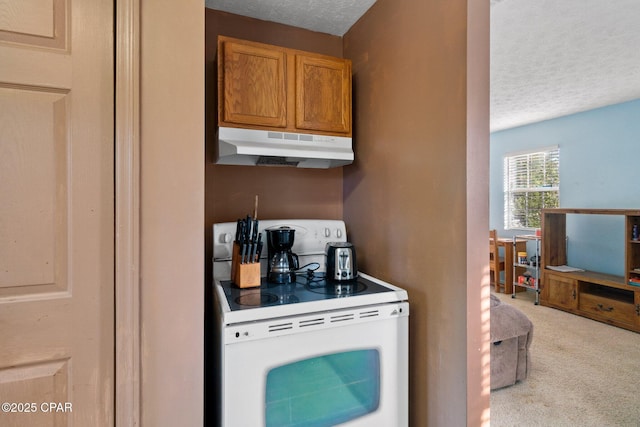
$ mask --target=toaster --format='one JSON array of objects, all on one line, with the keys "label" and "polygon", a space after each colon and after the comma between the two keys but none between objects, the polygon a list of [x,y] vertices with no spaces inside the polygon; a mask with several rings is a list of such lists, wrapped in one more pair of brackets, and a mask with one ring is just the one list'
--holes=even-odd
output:
[{"label": "toaster", "polygon": [[356,279],[358,273],[357,269],[355,249],[351,243],[347,242],[328,242],[325,247],[326,265],[326,276],[327,280],[336,281],[344,281]]}]

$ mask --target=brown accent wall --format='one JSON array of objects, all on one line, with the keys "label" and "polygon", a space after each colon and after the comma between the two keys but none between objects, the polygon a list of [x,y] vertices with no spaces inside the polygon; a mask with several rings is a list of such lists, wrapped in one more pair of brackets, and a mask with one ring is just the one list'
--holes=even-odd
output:
[{"label": "brown accent wall", "polygon": [[[210,283],[211,223],[234,220],[252,211],[254,194],[260,194],[260,217],[342,218],[346,221],[350,240],[357,246],[360,269],[408,289],[410,300],[410,426],[480,425],[488,421],[488,360],[486,341],[488,314],[481,308],[488,297],[485,229],[488,221],[488,5],[470,1],[418,2],[410,0],[379,0],[343,38],[205,9],[206,53],[206,97],[205,114],[207,147],[205,195],[205,283]],[[345,57],[353,60],[353,106],[355,162],[352,166],[324,171],[212,165],[211,158],[215,124],[215,39],[219,34]]]},{"label": "brown accent wall", "polygon": [[[476,256],[479,239],[487,246],[483,226],[481,236],[467,228],[469,217],[487,218],[488,187],[469,183],[487,174],[488,164],[488,129],[479,128],[477,158],[469,157],[468,114],[467,69],[475,72],[468,62],[467,1],[417,2],[410,0],[379,0],[344,37],[345,56],[353,61],[355,163],[344,168],[344,218],[350,229],[350,237],[358,252],[359,269],[408,289],[411,307],[410,322],[410,426],[456,426],[480,424],[478,406],[488,407],[488,398],[475,394],[466,395],[469,382],[476,392],[481,373],[472,365],[473,372],[467,369],[467,323],[480,323],[480,311],[475,305],[467,312],[467,286],[482,285],[482,268],[467,268],[484,263],[467,257]],[[474,106],[488,123],[488,103]],[[488,49],[478,64],[487,67]],[[471,189],[480,191],[471,198],[468,193]],[[488,90],[488,78],[481,90]],[[483,31],[488,35],[488,25]]]},{"label": "brown accent wall", "polygon": [[212,247],[211,236],[211,224],[218,222],[234,221],[253,212],[255,194],[259,196],[259,210],[258,215],[260,219],[297,218],[311,218],[342,219],[342,168],[321,170],[273,167],[253,167],[218,165],[213,164],[217,122],[216,51],[218,34],[296,49],[342,57],[342,38],[271,22],[259,20],[205,8],[205,124],[206,140],[205,181],[205,250],[206,268],[205,283],[210,283]]},{"label": "brown accent wall", "polygon": [[[217,121],[216,52],[218,34],[296,49],[310,51],[342,58],[342,38],[266,21],[258,20],[205,8],[205,201],[204,223],[205,255],[205,310],[209,312],[212,298],[210,284],[212,280],[212,223],[234,221],[253,212],[255,194],[259,196],[258,218],[263,219],[294,218],[310,219],[315,218],[342,219],[343,212],[342,167],[322,170],[273,167],[250,167],[213,164]],[[213,391],[205,388],[205,421],[210,422],[213,395]],[[208,384],[215,379],[215,373],[204,367]],[[209,350],[209,342],[205,341],[205,358]]]}]

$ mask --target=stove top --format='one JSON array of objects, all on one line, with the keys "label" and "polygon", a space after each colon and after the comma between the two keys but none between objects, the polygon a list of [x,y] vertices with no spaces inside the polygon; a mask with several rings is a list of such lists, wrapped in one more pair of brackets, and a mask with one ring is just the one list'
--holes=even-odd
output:
[{"label": "stove top", "polygon": [[400,288],[360,272],[357,280],[346,282],[328,282],[322,277],[309,278],[300,275],[296,283],[284,284],[269,283],[263,277],[261,287],[240,289],[228,280],[216,280],[214,286],[217,297],[222,322],[226,325],[249,322],[321,312],[405,301],[408,299],[407,292]]},{"label": "stove top", "polygon": [[[344,221],[334,220],[310,220],[288,219],[284,220],[260,220],[259,233],[275,227],[287,226],[296,230],[292,251],[298,255],[301,268],[296,283],[286,284],[268,283],[265,277],[261,281],[261,287],[240,289],[229,280],[231,268],[232,248],[237,225],[235,222],[213,224],[213,281],[217,311],[223,324],[228,325],[322,312],[406,301],[408,297],[406,291],[379,279],[360,272],[356,280],[345,282],[327,282],[324,277],[325,253],[326,245],[331,242],[346,242],[346,229]],[[266,277],[266,249],[261,260],[261,275]]]},{"label": "stove top", "polygon": [[261,286],[256,288],[241,289],[229,281],[224,281],[220,283],[231,311],[245,310],[263,307],[277,306],[338,298],[348,298],[360,295],[368,295],[385,292],[390,292],[394,290],[360,276],[356,280],[341,282],[329,282],[323,277],[316,277],[298,276],[296,283],[280,284],[267,282],[266,278],[262,278]]}]

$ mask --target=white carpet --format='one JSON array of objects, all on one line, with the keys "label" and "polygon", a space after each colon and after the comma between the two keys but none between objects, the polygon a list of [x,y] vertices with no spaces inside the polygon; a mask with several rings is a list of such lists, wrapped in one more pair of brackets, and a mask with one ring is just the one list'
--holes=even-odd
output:
[{"label": "white carpet", "polygon": [[512,299],[510,295],[496,294],[501,300],[522,310],[534,324],[533,340],[531,346],[531,356],[532,366],[527,379],[512,386],[491,392],[491,426],[498,426],[575,426],[588,427],[625,426],[640,427],[640,334],[547,307],[533,305],[534,293],[517,293],[517,298]]}]

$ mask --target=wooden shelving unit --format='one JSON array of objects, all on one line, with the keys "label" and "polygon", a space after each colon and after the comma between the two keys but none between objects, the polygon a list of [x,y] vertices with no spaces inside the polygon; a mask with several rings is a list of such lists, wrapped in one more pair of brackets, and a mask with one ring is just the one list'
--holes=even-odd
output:
[{"label": "wooden shelving unit", "polygon": [[[634,233],[634,227],[640,230],[640,210],[604,209],[547,209],[542,211],[542,249],[541,253],[542,285],[540,296],[541,305],[549,306],[634,331],[640,332],[640,239],[639,232]],[[625,248],[625,276],[619,276],[593,271],[559,272],[549,269],[548,266],[567,265],[567,249],[566,218],[567,214],[594,215],[621,215],[625,217],[625,238],[623,243]],[[630,284],[639,281],[638,286]]]}]

